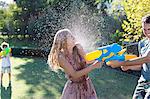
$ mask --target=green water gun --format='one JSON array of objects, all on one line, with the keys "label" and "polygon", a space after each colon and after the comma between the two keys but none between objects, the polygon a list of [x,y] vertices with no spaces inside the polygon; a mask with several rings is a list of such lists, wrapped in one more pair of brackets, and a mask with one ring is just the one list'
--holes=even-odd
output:
[{"label": "green water gun", "polygon": [[10,48],[6,48],[0,52],[0,57],[6,56],[13,50]]}]

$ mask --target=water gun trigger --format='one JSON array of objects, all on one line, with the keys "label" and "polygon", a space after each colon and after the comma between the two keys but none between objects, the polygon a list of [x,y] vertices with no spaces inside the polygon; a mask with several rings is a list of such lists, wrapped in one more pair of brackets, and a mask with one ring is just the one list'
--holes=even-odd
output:
[{"label": "water gun trigger", "polygon": [[117,55],[121,55],[125,53],[126,51],[126,49],[123,49],[117,53],[119,54]]}]

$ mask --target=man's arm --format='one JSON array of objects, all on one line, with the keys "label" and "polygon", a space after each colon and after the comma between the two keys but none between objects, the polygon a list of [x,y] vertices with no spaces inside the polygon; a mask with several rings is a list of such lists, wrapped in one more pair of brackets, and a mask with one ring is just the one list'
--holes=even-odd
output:
[{"label": "man's arm", "polygon": [[132,66],[121,66],[121,69],[124,71],[131,70],[140,71],[142,67],[142,65],[136,65]]},{"label": "man's arm", "polygon": [[124,66],[129,66],[142,65],[144,63],[149,63],[150,61],[150,50],[147,55],[142,57],[139,57],[134,59],[121,62],[117,61],[111,61],[110,67],[111,66],[113,68]]},{"label": "man's arm", "polygon": [[138,58],[130,60],[124,61],[122,62],[122,66],[128,66],[139,65],[143,65],[141,64],[150,62],[150,59],[149,61],[148,57],[138,57]]}]

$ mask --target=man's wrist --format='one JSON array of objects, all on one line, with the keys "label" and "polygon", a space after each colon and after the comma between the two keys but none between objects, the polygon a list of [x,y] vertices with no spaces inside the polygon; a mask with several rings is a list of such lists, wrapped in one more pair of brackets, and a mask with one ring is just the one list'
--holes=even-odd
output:
[{"label": "man's wrist", "polygon": [[120,61],[120,66],[126,66],[126,62],[128,61],[122,61],[121,63]]},{"label": "man's wrist", "polygon": [[147,57],[144,57],[144,59],[146,62],[150,62],[150,57],[149,56],[145,56]]}]

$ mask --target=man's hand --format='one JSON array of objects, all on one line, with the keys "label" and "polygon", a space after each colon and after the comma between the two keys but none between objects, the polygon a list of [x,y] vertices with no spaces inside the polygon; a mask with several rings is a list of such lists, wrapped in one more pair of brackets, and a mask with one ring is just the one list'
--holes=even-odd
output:
[{"label": "man's hand", "polygon": [[129,66],[121,66],[121,69],[124,71],[130,70]]},{"label": "man's hand", "polygon": [[100,62],[96,60],[92,65],[94,68],[101,68],[103,64],[103,62]]},{"label": "man's hand", "polygon": [[136,65],[132,66],[121,66],[121,69],[124,71],[131,70],[140,71],[142,66],[143,65]]},{"label": "man's hand", "polygon": [[114,61],[110,61],[106,63],[107,65],[112,67],[113,68],[121,67],[123,63],[123,62],[118,61],[116,60],[112,60]]}]

